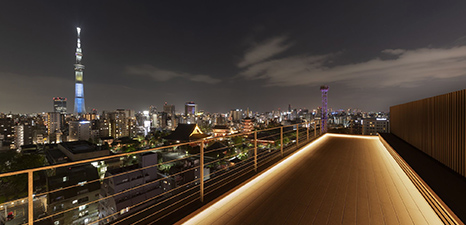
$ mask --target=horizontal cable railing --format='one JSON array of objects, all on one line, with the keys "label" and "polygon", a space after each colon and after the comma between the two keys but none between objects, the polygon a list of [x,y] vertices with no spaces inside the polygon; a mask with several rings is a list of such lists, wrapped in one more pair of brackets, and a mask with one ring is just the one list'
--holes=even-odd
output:
[{"label": "horizontal cable railing", "polygon": [[312,123],[302,123],[263,129],[183,143],[179,143],[147,149],[77,161],[0,174],[1,181],[14,180],[27,186],[27,197],[0,204],[0,211],[22,204],[27,214],[22,218],[30,224],[46,221],[61,224],[75,223],[96,224],[121,223],[138,223],[150,218],[154,221],[162,219],[171,213],[199,200],[203,203],[205,195],[209,195],[247,174],[255,171],[273,161],[288,154],[318,135]]}]

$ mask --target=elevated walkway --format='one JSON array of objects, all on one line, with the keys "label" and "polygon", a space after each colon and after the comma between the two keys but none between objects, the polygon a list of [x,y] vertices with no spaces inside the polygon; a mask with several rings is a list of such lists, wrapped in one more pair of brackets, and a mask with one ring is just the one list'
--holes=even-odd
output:
[{"label": "elevated walkway", "polygon": [[274,166],[180,221],[179,224],[442,224],[441,220],[381,143],[378,137],[350,136],[346,135],[326,134]]}]

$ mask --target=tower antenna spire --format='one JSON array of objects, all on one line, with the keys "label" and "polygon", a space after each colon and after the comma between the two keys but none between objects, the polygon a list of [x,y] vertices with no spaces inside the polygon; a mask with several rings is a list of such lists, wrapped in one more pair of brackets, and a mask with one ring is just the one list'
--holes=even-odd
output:
[{"label": "tower antenna spire", "polygon": [[75,96],[74,109],[74,113],[78,114],[78,115],[86,113],[85,108],[84,94],[83,81],[83,71],[85,67],[81,63],[82,58],[83,56],[81,46],[81,42],[80,38],[81,28],[77,26],[77,46],[75,56],[76,54],[76,63],[74,64],[75,76]]}]

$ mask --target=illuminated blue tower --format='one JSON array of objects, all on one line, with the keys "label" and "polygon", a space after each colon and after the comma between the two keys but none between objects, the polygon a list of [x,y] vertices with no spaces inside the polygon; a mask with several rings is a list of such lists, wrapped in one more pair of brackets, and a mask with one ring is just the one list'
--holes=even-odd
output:
[{"label": "illuminated blue tower", "polygon": [[81,28],[77,26],[77,46],[75,56],[76,54],[76,64],[74,64],[75,70],[75,96],[74,113],[79,114],[86,114],[84,97],[83,78],[83,71],[85,67],[81,64],[82,56],[83,56],[81,47],[80,34]]}]

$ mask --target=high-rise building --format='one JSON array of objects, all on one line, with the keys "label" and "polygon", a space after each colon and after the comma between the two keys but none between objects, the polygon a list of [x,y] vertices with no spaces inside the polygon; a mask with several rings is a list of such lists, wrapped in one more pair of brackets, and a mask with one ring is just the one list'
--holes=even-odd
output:
[{"label": "high-rise building", "polygon": [[62,114],[66,114],[67,110],[67,98],[61,97],[55,97],[54,96],[53,101],[54,112],[58,112]]},{"label": "high-rise building", "polygon": [[226,122],[224,117],[222,116],[224,115],[219,114],[221,115],[219,115],[214,119],[216,119],[215,122],[216,125],[225,125]]},{"label": "high-rise building", "polygon": [[167,119],[166,123],[169,129],[175,129],[177,126],[177,124],[175,110],[175,105],[169,105],[166,101],[163,107],[163,112],[167,114]]},{"label": "high-rise building", "polygon": [[[10,142],[12,142],[14,138],[14,129],[15,123],[14,119],[10,118],[0,118],[0,139],[3,139],[3,141]],[[5,145],[5,142],[4,143]]]},{"label": "high-rise building", "polygon": [[240,122],[243,118],[243,113],[242,109],[234,109],[236,110],[231,110],[230,113],[231,120],[234,122]]},{"label": "high-rise building", "polygon": [[85,140],[93,139],[91,130],[91,125],[90,121],[71,121],[69,124],[69,132],[68,141],[72,141]]},{"label": "high-rise building", "polygon": [[81,47],[80,34],[81,28],[77,26],[77,46],[75,56],[76,54],[76,64],[74,64],[75,70],[75,96],[74,109],[74,113],[79,114],[86,114],[84,97],[83,78],[83,71],[85,67],[81,64],[82,56],[83,56]]},{"label": "high-rise building", "polygon": [[175,106],[173,105],[166,104],[168,103],[166,101],[163,107],[163,112],[166,112],[168,115],[170,117],[175,115]]},{"label": "high-rise building", "polygon": [[47,131],[49,135],[51,135],[56,132],[61,130],[61,129],[63,125],[63,116],[58,112],[50,112],[48,113],[47,114]]},{"label": "high-rise building", "polygon": [[117,111],[109,112],[105,112],[104,110],[104,118],[108,119],[109,123],[110,121],[109,127],[110,135],[115,138],[125,137],[126,136],[130,136],[132,132],[130,131],[135,127],[136,123],[136,120],[134,116],[134,111],[130,110],[120,109],[115,110]]},{"label": "high-rise building", "polygon": [[160,114],[161,128],[166,128],[168,125],[168,114],[165,112],[161,112]]},{"label": "high-rise building", "polygon": [[32,140],[32,129],[31,125],[25,124],[21,124],[14,126],[14,130],[15,134],[14,144],[16,148],[17,149],[21,150],[21,146],[25,145],[29,145],[33,143]]},{"label": "high-rise building", "polygon": [[197,112],[197,104],[195,104],[195,103],[191,101],[192,102],[186,102],[185,107],[185,114],[186,116],[191,115],[195,115]]}]

